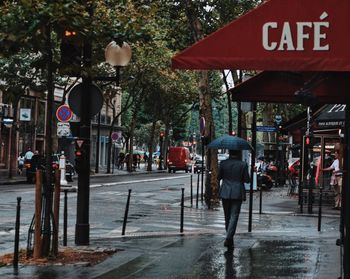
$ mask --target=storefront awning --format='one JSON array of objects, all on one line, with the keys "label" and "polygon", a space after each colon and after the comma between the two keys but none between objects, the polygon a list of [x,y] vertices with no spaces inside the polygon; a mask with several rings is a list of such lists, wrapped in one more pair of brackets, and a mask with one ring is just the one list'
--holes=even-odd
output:
[{"label": "storefront awning", "polygon": [[[320,74],[313,84],[305,86],[315,75],[315,73],[309,72],[275,72],[265,71],[251,78],[230,90],[233,101],[288,103],[298,103],[311,102],[312,105],[317,104],[337,104],[350,102],[350,73],[344,72],[327,72]],[[308,88],[303,93],[301,88]]]},{"label": "storefront awning", "polygon": [[316,117],[315,122],[317,123],[317,127],[320,128],[339,128],[344,126],[345,116],[345,111],[346,105],[344,104],[333,104],[325,107],[325,109]]},{"label": "storefront awning", "polygon": [[243,16],[215,32],[173,57],[171,67],[179,69],[241,69],[291,71],[350,71],[350,0],[269,0]]}]

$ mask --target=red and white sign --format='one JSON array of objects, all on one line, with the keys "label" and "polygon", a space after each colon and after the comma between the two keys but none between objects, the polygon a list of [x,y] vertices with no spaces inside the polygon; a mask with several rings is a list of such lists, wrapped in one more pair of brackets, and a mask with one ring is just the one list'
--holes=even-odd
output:
[{"label": "red and white sign", "polygon": [[73,114],[69,106],[67,105],[62,105],[57,109],[56,114],[57,119],[61,122],[67,122],[72,118]]},{"label": "red and white sign", "polygon": [[245,69],[279,71],[350,71],[350,0],[268,0],[249,12],[186,49],[172,58],[172,64],[174,68],[185,69]]}]

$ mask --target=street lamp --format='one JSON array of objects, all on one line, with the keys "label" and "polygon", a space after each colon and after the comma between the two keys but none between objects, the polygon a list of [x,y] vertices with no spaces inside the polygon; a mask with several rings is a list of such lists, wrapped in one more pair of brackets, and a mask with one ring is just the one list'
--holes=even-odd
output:
[{"label": "street lamp", "polygon": [[131,58],[132,54],[130,46],[125,42],[124,41],[121,47],[114,41],[111,41],[106,47],[105,51],[105,55],[106,63],[110,64],[112,66],[117,66],[121,67],[122,66],[126,66],[129,62]]},{"label": "street lamp", "polygon": [[[114,41],[112,41],[106,46],[105,51],[105,57],[106,63],[110,64],[111,66],[115,67],[116,71],[116,75],[114,79],[116,86],[117,90],[120,90],[120,68],[127,65],[131,59],[132,53],[130,46],[125,42],[120,45]],[[112,143],[111,136],[113,129],[114,124],[115,120],[113,115],[113,118],[109,134],[108,151],[107,156],[107,173],[111,173],[111,149]],[[99,148],[99,137],[97,140],[97,148]]]}]

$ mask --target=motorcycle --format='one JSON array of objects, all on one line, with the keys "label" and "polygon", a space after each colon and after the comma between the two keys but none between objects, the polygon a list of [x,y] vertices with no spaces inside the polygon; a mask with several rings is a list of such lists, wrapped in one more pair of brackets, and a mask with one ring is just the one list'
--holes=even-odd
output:
[{"label": "motorcycle", "polygon": [[259,162],[258,162],[256,167],[257,171],[257,183],[258,187],[269,190],[273,187],[274,183],[272,176],[268,173],[269,166],[265,161],[261,161]]},{"label": "motorcycle", "polygon": [[296,194],[297,190],[297,187],[299,183],[299,176],[300,164],[300,160],[298,159],[296,160],[291,160],[291,162],[289,162],[288,169],[288,178],[289,184],[288,195],[291,195]]},{"label": "motorcycle", "polygon": [[[26,177],[27,183],[32,184],[30,183],[35,183],[36,174],[36,170],[40,170],[45,171],[46,168],[45,163],[45,158],[41,156],[37,156],[39,157],[34,157],[30,160],[26,160],[24,164],[24,167],[26,171]],[[69,183],[73,181],[73,177],[75,174],[75,170],[73,165],[67,160],[66,161],[66,179]],[[57,169],[59,169],[59,155],[55,154],[53,154],[51,159],[52,161],[51,165],[52,167],[52,177],[54,177],[54,174]]]}]

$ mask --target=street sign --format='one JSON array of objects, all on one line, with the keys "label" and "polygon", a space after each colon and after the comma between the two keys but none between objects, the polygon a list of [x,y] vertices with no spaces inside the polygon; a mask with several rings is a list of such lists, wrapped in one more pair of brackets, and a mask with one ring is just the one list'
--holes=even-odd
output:
[{"label": "street sign", "polygon": [[58,122],[57,125],[57,136],[60,137],[66,137],[71,136],[70,124],[65,122]]},{"label": "street sign", "polygon": [[19,120],[22,121],[31,121],[31,109],[29,108],[20,108],[20,115]]},{"label": "street sign", "polygon": [[199,124],[200,128],[200,132],[201,136],[204,136],[205,134],[205,119],[206,118],[202,117],[200,119],[200,126]]},{"label": "street sign", "polygon": [[84,142],[84,140],[78,139],[76,141],[78,147],[81,148]]},{"label": "street sign", "polygon": [[257,126],[256,129],[257,132],[275,132],[277,131],[276,127],[272,126]]},{"label": "street sign", "polygon": [[[68,100],[69,106],[76,116],[80,117],[81,116],[80,112],[81,108],[81,101],[88,92],[83,92],[83,88],[82,84],[77,84],[79,85],[74,86],[70,92],[68,98]],[[91,84],[89,88],[90,96],[90,118],[91,118],[98,113],[101,109],[103,105],[103,98],[102,91],[96,86],[97,85]]]},{"label": "street sign", "polygon": [[282,123],[282,116],[280,115],[276,115],[275,118],[275,122],[278,126],[279,125]]},{"label": "street sign", "polygon": [[121,136],[121,132],[119,130],[118,132],[114,132],[111,134],[111,138],[113,141],[117,141]]},{"label": "street sign", "polygon": [[64,105],[59,106],[56,112],[56,116],[59,121],[62,122],[67,122],[71,119],[73,114],[71,108],[70,110],[69,106],[64,104]]}]

